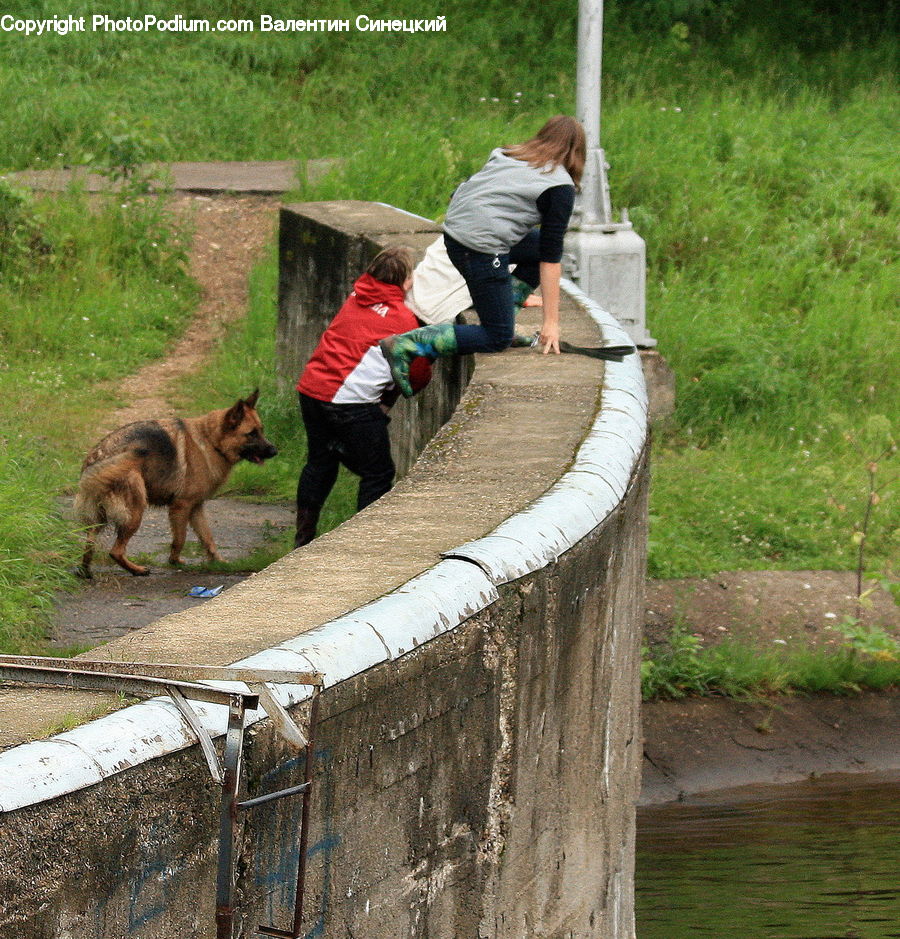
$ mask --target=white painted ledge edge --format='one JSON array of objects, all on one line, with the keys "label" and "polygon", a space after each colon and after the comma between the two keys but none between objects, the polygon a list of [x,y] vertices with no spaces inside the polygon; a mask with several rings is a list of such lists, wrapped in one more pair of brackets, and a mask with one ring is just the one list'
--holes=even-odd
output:
[{"label": "white painted ledge edge", "polygon": [[[440,562],[390,594],[339,618],[234,664],[246,667],[324,672],[327,687],[404,655],[483,610],[499,597],[497,587],[550,564],[604,521],[624,497],[647,436],[647,397],[639,355],[635,352],[620,363],[606,362],[600,411],[570,470],[538,500],[500,524],[492,533],[446,553]],[[86,788],[147,761],[192,746],[196,740],[169,698],[155,698],[126,708],[49,739],[27,743],[0,753],[0,812],[10,812]],[[584,307],[601,328],[608,344],[632,344],[614,318],[565,279],[562,288]],[[227,707],[194,703],[200,720],[214,737],[223,735],[227,724]],[[307,686],[278,685],[275,693],[286,707],[310,697]],[[247,714],[247,726],[266,718],[261,709]],[[225,689],[230,683],[209,682]]]}]

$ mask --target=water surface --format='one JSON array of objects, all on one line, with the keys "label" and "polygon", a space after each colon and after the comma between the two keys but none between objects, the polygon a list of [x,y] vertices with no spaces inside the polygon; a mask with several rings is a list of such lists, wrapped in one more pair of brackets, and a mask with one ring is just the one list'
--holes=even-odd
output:
[{"label": "water surface", "polygon": [[638,810],[636,917],[638,939],[677,939],[699,937],[733,939],[893,939],[900,936],[900,775],[889,777],[831,777],[802,785],[734,790],[730,795]]}]

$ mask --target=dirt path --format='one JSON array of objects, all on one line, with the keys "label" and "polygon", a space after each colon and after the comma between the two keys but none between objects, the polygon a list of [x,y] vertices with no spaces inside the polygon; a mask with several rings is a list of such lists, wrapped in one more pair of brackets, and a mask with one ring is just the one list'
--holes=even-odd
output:
[{"label": "dirt path", "polygon": [[279,199],[271,197],[212,197],[180,194],[173,198],[173,208],[194,230],[189,266],[191,274],[200,286],[202,294],[195,316],[184,334],[166,358],[147,365],[122,383],[121,394],[128,404],[110,415],[102,430],[110,430],[134,420],[171,416],[170,393],[178,379],[199,369],[230,324],[247,313],[248,273],[275,231]]},{"label": "dirt path", "polygon": [[720,573],[708,578],[689,578],[648,582],[645,639],[651,643],[663,641],[677,624],[709,645],[732,639],[770,649],[780,646],[829,647],[839,645],[844,639],[835,628],[847,618],[858,616],[863,625],[881,627],[900,637],[900,609],[886,590],[873,583],[865,586],[875,588],[864,606],[857,611],[855,574],[851,572],[827,571],[740,571]]},{"label": "dirt path", "polygon": [[[151,573],[149,577],[132,577],[118,567],[102,552],[98,552],[94,566],[94,578],[72,594],[58,596],[53,622],[53,642],[62,647],[92,647],[146,625],[162,617],[206,601],[189,595],[191,587],[229,587],[251,575],[244,573],[217,574],[204,568],[202,558],[191,556],[197,546],[195,540],[188,540],[185,567],[175,570],[167,565],[170,537],[166,510],[150,508],[129,546],[130,556],[150,565]],[[240,561],[284,531],[294,528],[294,509],[292,505],[250,503],[234,499],[220,498],[207,502],[207,511],[221,555],[225,561]]]}]

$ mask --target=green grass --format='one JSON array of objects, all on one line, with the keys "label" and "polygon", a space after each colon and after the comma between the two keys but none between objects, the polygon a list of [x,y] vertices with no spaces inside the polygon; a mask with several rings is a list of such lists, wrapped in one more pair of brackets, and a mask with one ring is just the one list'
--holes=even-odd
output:
[{"label": "green grass", "polygon": [[51,493],[58,487],[59,481],[40,453],[20,445],[11,453],[12,448],[0,448],[0,586],[0,652],[17,654],[30,651],[43,641],[43,621],[50,607],[53,591],[67,584],[65,565],[70,555],[71,546],[56,516]]},{"label": "green grass", "polygon": [[[883,142],[896,134],[895,98],[890,81],[875,79],[869,87],[855,89],[839,107],[814,87],[765,99],[751,84],[740,96],[676,96],[625,108],[608,122],[641,145],[640,159],[620,151],[621,182],[613,188],[648,241],[648,322],[678,377],[675,419],[656,436],[651,570],[657,576],[688,576],[735,567],[852,567],[852,536],[865,500],[865,467],[897,433],[888,419],[897,412],[898,375],[893,352],[900,340],[897,312],[896,173]],[[885,500],[870,541],[871,563],[884,566],[896,551],[897,501]]]},{"label": "green grass", "polygon": [[[69,459],[86,444],[84,413],[95,415],[111,403],[108,387],[147,359],[160,356],[188,319],[196,293],[182,268],[185,253],[168,212],[157,201],[125,195],[96,204],[75,193],[63,197],[42,199],[21,198],[17,213],[7,212],[19,230],[29,230],[33,242],[17,253],[7,250],[0,286],[0,396],[13,405],[0,412],[0,435],[14,445],[20,434],[39,445],[48,444],[51,460],[62,452]],[[0,207],[5,189],[0,182]]]},{"label": "green grass", "polygon": [[[655,433],[650,570],[654,576],[701,575],[727,568],[851,568],[866,492],[866,464],[897,431],[889,425],[897,406],[897,173],[891,145],[897,134],[896,42],[887,7],[867,0],[838,15],[816,0],[793,3],[612,0],[606,4],[603,133],[615,205],[625,205],[648,246],[648,324],[678,376],[677,414]],[[75,35],[34,39],[0,33],[0,169],[148,160],[341,158],[340,168],[321,181],[301,184],[300,197],[372,199],[438,218],[453,188],[495,145],[524,138],[552,113],[574,109],[575,7],[558,0],[530,7],[459,2],[431,11],[409,1],[374,0],[366,14],[416,18],[445,13],[449,31],[438,34]],[[100,414],[110,410],[115,379],[161,353],[185,322],[194,299],[166,220],[151,203],[133,198],[91,212],[79,197],[28,203],[0,190],[0,391],[6,404],[0,421],[5,460],[0,495],[8,515],[0,547],[0,626],[14,646],[39,635],[53,589],[65,581],[64,564],[43,557],[73,550],[55,508],[55,494],[76,480],[79,460]],[[195,414],[261,386],[263,418],[283,454],[263,468],[240,468],[231,485],[248,494],[289,500],[304,456],[294,395],[275,393],[273,357],[275,263],[271,256],[254,275],[252,314],[228,339],[213,370],[185,389],[182,411]],[[870,569],[884,570],[893,563],[900,520],[889,486],[874,514],[867,547]],[[325,515],[326,529],[352,510],[354,481],[343,478]],[[342,0],[304,7],[303,17],[354,18],[360,11]],[[112,0],[111,15],[172,12],[167,4]],[[72,12],[54,0],[27,5],[15,0],[8,12],[30,16]],[[236,17],[272,11],[258,0],[237,0],[227,12]],[[208,17],[208,10],[190,0],[178,13]]]},{"label": "green grass", "polygon": [[879,629],[858,631],[835,652],[818,649],[788,649],[781,651],[766,651],[753,644],[729,641],[704,649],[700,640],[676,625],[666,643],[644,648],[641,669],[643,699],[675,699],[693,696],[759,697],[775,694],[805,694],[816,693],[853,694],[865,689],[882,690],[900,685],[900,643]]},{"label": "green grass", "polygon": [[7,653],[40,651],[54,591],[75,586],[71,573],[79,548],[70,524],[63,521],[57,501],[60,492],[74,488],[81,459],[94,436],[100,419],[115,403],[113,388],[120,379],[148,359],[160,356],[189,317],[196,291],[182,270],[183,250],[168,215],[158,203],[125,196],[92,204],[79,194],[38,201],[0,187],[0,247],[4,248],[0,284],[0,397],[5,403],[0,415],[0,650]]},{"label": "green grass", "polygon": [[[806,569],[854,570],[858,551],[857,538],[867,499],[866,465],[878,452],[876,440],[883,435],[884,420],[868,420],[873,429],[860,428],[861,443],[847,441],[842,427],[853,420],[850,416],[812,413],[789,428],[738,428],[709,445],[693,445],[677,432],[659,434],[654,451],[654,472],[652,496],[650,574],[657,577],[702,576],[721,570]],[[868,570],[890,572],[898,540],[896,504],[890,485],[885,491],[887,501],[875,508],[866,548]],[[897,476],[888,460],[882,467],[884,477]]]}]

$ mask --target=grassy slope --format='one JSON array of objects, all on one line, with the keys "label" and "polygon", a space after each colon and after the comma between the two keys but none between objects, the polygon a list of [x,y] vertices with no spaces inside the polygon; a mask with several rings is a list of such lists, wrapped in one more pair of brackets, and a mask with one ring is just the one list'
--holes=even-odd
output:
[{"label": "grassy slope", "polygon": [[[616,204],[627,205],[648,246],[649,326],[678,374],[679,403],[675,421],[656,436],[651,571],[666,576],[740,567],[850,567],[852,527],[861,516],[866,462],[890,436],[889,422],[896,399],[896,174],[888,141],[897,136],[896,82],[891,69],[893,46],[887,39],[799,49],[786,27],[763,36],[754,26],[726,29],[713,41],[698,28],[632,32],[614,3],[607,6],[603,131]],[[497,2],[427,11],[409,1],[391,5],[393,16],[447,15],[447,34],[331,34],[272,36],[0,36],[0,161],[8,168],[115,159],[224,159],[340,156],[344,171],[302,191],[305,198],[354,197],[388,201],[430,216],[439,215],[455,182],[478,166],[491,146],[527,136],[549,114],[573,109],[574,9],[558,0],[530,9]],[[113,250],[90,250],[93,228],[60,221],[84,243],[67,266],[52,263],[33,290],[3,285],[4,399],[13,403],[3,430],[10,519],[1,544],[6,553],[0,596],[18,596],[11,609],[46,602],[45,574],[34,574],[37,546],[18,547],[15,534],[38,523],[11,521],[25,504],[45,519],[48,493],[77,474],[77,452],[96,411],[90,385],[159,352],[184,318],[186,292],[171,276],[154,276],[154,263],[123,264]],[[260,359],[270,360],[274,267],[259,271],[258,312],[248,326]],[[869,551],[874,565],[883,568],[895,547],[896,501],[878,508]],[[293,402],[268,399],[265,408],[281,443],[294,432]],[[289,496],[300,451],[294,442],[295,458],[272,464],[276,479],[246,479]],[[306,8],[303,15],[356,16],[348,2]],[[124,237],[127,243],[153,244],[151,219]],[[264,7],[248,2],[231,5],[232,15],[253,15]],[[8,558],[32,557],[16,575]],[[119,1],[109,11],[146,13]],[[189,2],[183,15],[210,15]],[[59,522],[49,521],[54,538],[64,540]],[[44,14],[71,12],[45,2]],[[366,11],[373,17],[388,5],[375,3]]]},{"label": "grassy slope", "polygon": [[[0,413],[0,650],[14,652],[39,649],[43,623],[53,590],[73,583],[68,573],[78,549],[56,509],[56,494],[77,480],[78,467],[101,414],[114,403],[112,386],[147,358],[157,357],[187,320],[195,291],[181,270],[182,251],[167,215],[156,203],[123,197],[97,208],[78,195],[45,201],[11,197],[6,189],[6,219],[16,222],[0,233],[3,261],[0,274],[0,397],[5,404]],[[40,242],[37,253],[14,250],[23,231]]]}]

